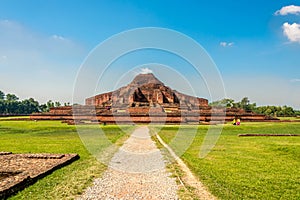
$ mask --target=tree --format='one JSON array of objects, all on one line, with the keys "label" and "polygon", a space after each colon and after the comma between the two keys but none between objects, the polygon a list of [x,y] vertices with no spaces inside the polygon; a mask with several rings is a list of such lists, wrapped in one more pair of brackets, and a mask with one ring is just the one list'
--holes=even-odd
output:
[{"label": "tree", "polygon": [[14,94],[7,94],[6,96],[6,100],[9,101],[16,101],[20,99]]},{"label": "tree", "polygon": [[19,104],[21,103],[17,101],[10,101],[6,100],[6,107],[5,114],[22,114],[21,106]]},{"label": "tree", "polygon": [[0,91],[0,100],[4,100],[5,99],[5,95],[4,92]]},{"label": "tree", "polygon": [[241,105],[244,106],[248,105],[250,102],[249,98],[248,97],[244,97],[241,101]]},{"label": "tree", "polygon": [[[50,108],[55,107],[61,106],[61,103],[57,101],[58,102],[54,102],[50,100],[45,104],[39,105],[39,102],[33,99],[34,98],[25,99],[21,101],[19,99],[15,94],[9,94],[5,95],[1,90],[0,92],[0,114],[3,115],[16,115],[31,114],[35,112],[46,112],[50,110]],[[67,103],[68,106],[71,103]]]},{"label": "tree", "polygon": [[39,107],[39,111],[42,112],[48,112],[49,111],[47,105],[45,104],[41,104]]},{"label": "tree", "polygon": [[210,106],[220,106],[229,108],[233,107],[234,101],[233,99],[224,98],[224,99],[212,102],[211,104],[210,102]]},{"label": "tree", "polygon": [[64,103],[64,106],[70,106],[70,102],[66,102],[68,103]]},{"label": "tree", "polygon": [[271,116],[278,117],[300,116],[300,111],[295,110],[291,107],[284,105],[286,106],[269,106],[271,105],[265,106],[261,106],[257,107],[256,103],[250,103],[250,101],[248,97],[244,97],[240,102],[234,102],[234,100],[230,99],[224,99],[216,101],[210,103],[210,106],[225,106],[228,108],[241,108],[245,110],[246,111],[250,111]]},{"label": "tree", "polygon": [[5,101],[1,100],[0,101],[0,114],[4,114],[6,109]]},{"label": "tree", "polygon": [[50,108],[55,107],[55,103],[51,100],[49,100],[46,104],[46,110],[44,111],[49,112],[50,110]]},{"label": "tree", "polygon": [[226,98],[222,100],[222,104],[228,108],[231,108],[233,106],[234,100],[232,99],[228,99]]},{"label": "tree", "polygon": [[240,102],[241,108],[243,108],[245,110],[249,111],[250,110],[249,107],[250,101],[248,97],[244,97]]},{"label": "tree", "polygon": [[266,109],[264,113],[264,114],[268,115],[272,115],[272,109],[270,107]]},{"label": "tree", "polygon": [[47,107],[47,108],[51,108],[54,107],[54,102],[51,101],[53,100],[50,100],[46,103]]},{"label": "tree", "polygon": [[30,114],[34,112],[39,112],[39,103],[32,98],[28,98],[30,99],[26,99],[21,102],[22,108],[22,114]]},{"label": "tree", "polygon": [[284,107],[283,105],[282,111],[283,109],[284,116],[295,116],[295,113],[292,107],[289,107],[285,105]]},{"label": "tree", "polygon": [[55,101],[55,107],[57,107],[61,106],[61,103],[57,101],[56,103]]}]

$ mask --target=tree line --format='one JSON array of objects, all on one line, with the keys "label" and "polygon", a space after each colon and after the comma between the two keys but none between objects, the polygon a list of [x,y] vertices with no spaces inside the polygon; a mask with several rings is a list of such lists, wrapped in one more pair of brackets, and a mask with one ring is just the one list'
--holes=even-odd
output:
[{"label": "tree line", "polygon": [[[37,101],[32,98],[21,100],[14,94],[5,94],[4,92],[0,91],[0,115],[26,115],[31,114],[35,112],[47,112],[53,107],[57,107],[63,105],[59,102],[54,102],[51,100],[44,104],[41,104]],[[65,106],[70,105],[70,103],[64,103]]]},{"label": "tree line", "polygon": [[270,105],[266,106],[257,106],[256,103],[251,103],[248,97],[244,97],[241,101],[237,102],[234,101],[236,100],[226,98],[210,103],[210,106],[216,106],[216,107],[220,106],[228,108],[240,108],[245,110],[246,111],[250,111],[271,116],[278,117],[291,117],[300,116],[300,111],[296,110],[289,106],[283,105],[285,106],[274,106]]},{"label": "tree line", "polygon": [[[66,103],[62,104],[57,101],[53,102],[52,100],[47,101],[45,104],[41,104],[37,101],[32,98],[21,100],[14,94],[6,94],[0,91],[0,115],[26,115],[31,114],[35,112],[47,112],[53,107],[58,107],[63,105],[68,107],[71,103]],[[248,97],[244,97],[241,101],[235,103],[235,100],[227,98],[210,103],[210,106],[215,107],[220,106],[230,108],[238,108],[243,109],[246,111],[250,111],[271,116],[278,117],[285,117],[300,116],[300,110],[295,110],[289,106],[257,106],[256,103],[251,103]]]}]

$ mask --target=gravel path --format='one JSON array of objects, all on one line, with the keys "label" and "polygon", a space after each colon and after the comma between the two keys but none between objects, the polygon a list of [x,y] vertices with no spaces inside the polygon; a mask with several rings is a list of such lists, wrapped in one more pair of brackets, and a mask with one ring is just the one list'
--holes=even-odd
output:
[{"label": "gravel path", "polygon": [[78,199],[107,199],[111,200],[118,199],[150,199],[152,200],[157,199],[161,200],[166,199],[170,200],[174,199],[178,199],[177,194],[177,185],[174,178],[170,178],[171,174],[165,170],[165,163],[162,154],[157,148],[154,142],[152,141],[147,127],[141,127],[136,129],[130,137],[113,157],[110,162],[107,170],[101,178],[95,180],[93,186],[88,188],[84,194]]}]

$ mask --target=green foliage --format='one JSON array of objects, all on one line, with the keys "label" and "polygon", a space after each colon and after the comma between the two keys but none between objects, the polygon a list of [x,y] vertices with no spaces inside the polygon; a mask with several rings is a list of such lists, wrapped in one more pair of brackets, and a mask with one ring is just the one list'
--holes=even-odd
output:
[{"label": "green foliage", "polygon": [[216,106],[216,107],[220,106],[228,108],[238,108],[243,109],[250,112],[250,111],[271,116],[278,117],[293,117],[299,115],[300,115],[300,111],[295,111],[292,107],[284,106],[261,106],[257,107],[256,103],[250,103],[250,101],[248,97],[244,97],[241,101],[237,102],[236,102],[232,99],[224,99],[216,101],[210,103],[210,106]]},{"label": "green foliage", "polygon": [[19,98],[14,94],[7,94],[6,96],[6,100],[9,101],[14,101],[12,102],[19,100]]},{"label": "green foliage", "polygon": [[64,106],[70,106],[70,102],[66,102],[68,103],[64,103]]},{"label": "green foliage", "polygon": [[249,101],[248,97],[244,97],[240,102],[236,102],[232,99],[225,98],[221,100],[215,101],[211,103],[210,102],[210,106],[220,106],[228,108],[239,108],[243,109],[247,111],[253,111],[256,107],[256,103],[250,104],[250,99]]},{"label": "green foliage", "polygon": [[[41,104],[40,106],[39,102],[31,98],[20,101],[18,97],[14,94],[9,94],[5,95],[1,90],[0,92],[0,115],[24,115],[31,114],[35,112],[48,112],[52,107],[56,107],[61,106],[61,103],[57,101],[58,102],[52,102],[52,100],[50,100],[45,104]],[[69,101],[68,103],[65,103],[65,105],[70,105]]]},{"label": "green foliage", "polygon": [[5,113],[6,109],[6,105],[4,101],[5,100],[0,100],[0,114]]},{"label": "green foliage", "polygon": [[56,102],[54,103],[55,107],[57,107],[61,106],[61,103],[60,102]]},{"label": "green foliage", "polygon": [[40,110],[43,112],[49,112],[50,108],[54,107],[58,107],[55,105],[60,105],[60,103],[54,102],[51,100],[47,101],[47,102],[48,103],[40,105]]},{"label": "green foliage", "polygon": [[[186,152],[181,157],[184,161],[195,174],[209,189],[212,193],[220,199],[300,199],[300,194],[299,190],[300,186],[300,174],[299,170],[300,166],[300,137],[237,137],[238,134],[248,133],[275,134],[285,134],[300,133],[300,123],[244,123],[240,126],[233,126],[228,124],[223,126],[223,131],[216,145],[210,153],[204,158],[199,158],[199,149],[210,126],[199,126],[197,134],[193,142]],[[179,126],[174,126],[170,127],[166,126],[159,133],[163,140],[168,143],[176,136]],[[190,134],[196,127],[185,127],[186,134]]]},{"label": "green foliage", "polygon": [[224,99],[212,102],[211,104],[210,102],[210,106],[220,107],[219,106],[230,108],[233,107],[234,103],[234,101],[235,100],[231,99],[224,98]]},{"label": "green foliage", "polygon": [[260,113],[277,117],[290,117],[297,116],[297,112],[299,115],[299,111],[295,111],[292,107],[284,106],[260,106],[262,107],[258,107],[254,110],[258,113]]},{"label": "green foliage", "polygon": [[14,95],[7,94],[5,100],[0,100],[0,114],[12,115],[17,114],[30,114],[34,112],[38,112],[40,111],[39,107],[39,103],[32,98],[27,99],[20,101],[17,99],[19,98]]},{"label": "green foliage", "polygon": [[0,100],[4,100],[5,96],[4,92],[0,91]]}]

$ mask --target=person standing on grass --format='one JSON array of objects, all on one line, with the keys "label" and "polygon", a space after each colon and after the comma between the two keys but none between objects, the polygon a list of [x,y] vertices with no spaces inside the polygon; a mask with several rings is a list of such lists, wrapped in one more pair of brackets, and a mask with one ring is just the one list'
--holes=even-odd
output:
[{"label": "person standing on grass", "polygon": [[237,118],[236,123],[236,125],[240,125],[240,118]]},{"label": "person standing on grass", "polygon": [[232,122],[233,125],[236,125],[236,118],[234,118]]}]

